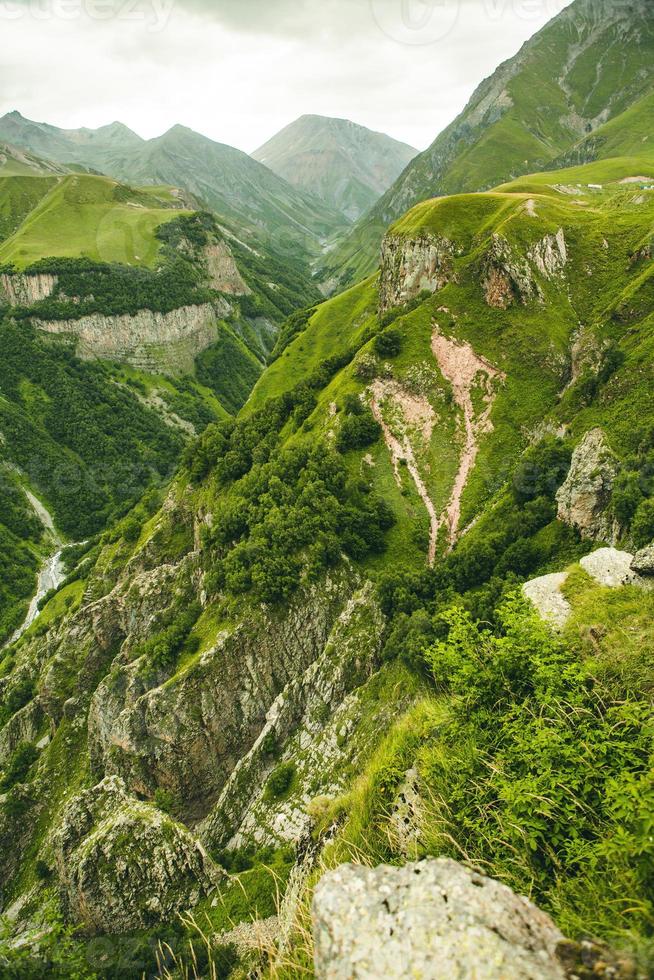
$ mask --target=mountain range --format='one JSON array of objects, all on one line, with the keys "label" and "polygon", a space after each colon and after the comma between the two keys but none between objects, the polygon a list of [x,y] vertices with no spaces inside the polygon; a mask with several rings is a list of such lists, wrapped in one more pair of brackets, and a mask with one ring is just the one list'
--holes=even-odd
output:
[{"label": "mountain range", "polygon": [[[346,284],[371,273],[378,265],[380,241],[387,226],[420,200],[454,193],[485,190],[517,176],[565,162],[576,145],[629,110],[650,93],[654,79],[654,28],[649,0],[635,0],[625,3],[608,0],[576,0],[477,88],[464,110],[406,170],[325,259],[323,275]],[[653,150],[648,138],[638,148],[647,156]],[[603,137],[600,131],[595,142],[596,152],[602,155]]]},{"label": "mountain range", "polygon": [[[410,150],[344,121],[304,116],[251,158],[180,127],[145,142],[120,125],[68,133],[9,114],[0,125],[0,454],[0,976],[20,980],[172,980],[453,977],[493,980],[644,980],[653,972],[654,630],[654,8],[643,0],[575,0],[478,89],[459,118],[403,168]],[[353,214],[394,179],[394,183],[352,224]]]}]

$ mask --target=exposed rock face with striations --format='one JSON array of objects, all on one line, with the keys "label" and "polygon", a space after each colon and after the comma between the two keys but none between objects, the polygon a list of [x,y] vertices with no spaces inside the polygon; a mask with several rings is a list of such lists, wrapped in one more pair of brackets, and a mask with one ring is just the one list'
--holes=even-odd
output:
[{"label": "exposed rock face with striations", "polygon": [[118,932],[145,927],[194,905],[216,885],[224,873],[213,863],[199,843],[182,827],[150,805],[129,797],[123,781],[111,776],[72,800],[65,811],[62,824],[54,840],[57,871],[68,908],[78,923],[89,932]]},{"label": "exposed rock face with striations", "polygon": [[143,309],[133,316],[129,315],[107,316],[100,314],[92,314],[76,320],[48,321],[34,320],[34,325],[45,332],[73,336],[77,341],[76,353],[83,359],[101,358],[122,361],[144,370],[155,371],[164,369],[171,373],[192,373],[195,356],[217,340],[216,323],[218,316],[224,316],[230,311],[227,302],[215,306],[211,304],[182,307],[166,314]]},{"label": "exposed rock face with striations", "polygon": [[453,263],[455,252],[455,245],[445,237],[424,234],[414,239],[388,234],[382,245],[380,292],[380,308],[382,312],[408,302],[424,291],[435,293],[451,282],[456,281]]},{"label": "exposed rock face with striations", "polygon": [[564,231],[561,227],[556,235],[548,235],[529,250],[528,257],[543,277],[549,280],[560,276],[568,263],[568,249]]},{"label": "exposed rock face with striations", "polygon": [[583,537],[615,543],[619,535],[619,528],[610,512],[613,488],[617,472],[617,462],[601,429],[593,429],[586,434],[574,451],[568,477],[557,493],[558,515],[560,520],[578,529]]},{"label": "exposed rock face with striations", "polygon": [[230,248],[226,242],[218,241],[204,247],[202,256],[207,268],[209,286],[220,292],[236,296],[248,295],[252,292],[242,277]]},{"label": "exposed rock face with striations", "polygon": [[440,858],[399,868],[382,866],[374,869],[346,864],[323,876],[316,889],[313,902],[316,977],[320,980],[369,980],[423,977],[472,978],[487,980],[563,980],[565,973],[555,951],[564,938],[549,917],[505,886],[470,871],[450,860]]},{"label": "exposed rock face with striations", "polygon": [[0,276],[0,297],[4,297],[11,306],[29,306],[48,298],[52,295],[58,283],[58,276],[42,273],[31,275],[20,273],[11,274],[5,273]]},{"label": "exposed rock face with striations", "polygon": [[[367,582],[347,603],[334,624],[323,650],[304,672],[291,679],[267,711],[265,724],[252,748],[235,767],[214,809],[198,830],[202,839],[213,847],[241,847],[254,841],[257,845],[286,843],[302,838],[311,828],[308,807],[315,793],[307,789],[315,784],[316,773],[321,772],[322,794],[336,795],[345,788],[339,781],[339,774],[370,748],[365,733],[357,731],[356,738],[346,738],[356,727],[361,713],[356,694],[378,669],[385,619],[375,598],[372,583]],[[270,745],[284,746],[282,761],[295,761],[298,791],[287,800],[278,803],[266,796],[265,785],[272,768],[280,759],[270,752]],[[387,721],[367,726],[373,733],[384,728]],[[378,704],[377,714],[382,716],[388,706]]]},{"label": "exposed rock face with striations", "polygon": [[178,797],[187,819],[204,818],[222,790],[238,762],[250,751],[266,724],[266,716],[283,690],[295,681],[297,703],[289,704],[286,727],[289,731],[308,694],[299,678],[321,654],[349,593],[351,582],[346,575],[335,575],[302,592],[288,610],[279,613],[260,610],[231,630],[226,629],[211,648],[200,655],[190,667],[171,678],[144,675],[140,661],[117,666],[102,682],[93,697],[89,717],[89,743],[92,762],[97,773],[113,773],[122,776],[131,790],[150,797],[160,787]]},{"label": "exposed rock face with striations", "polygon": [[[541,291],[535,279],[527,259],[516,253],[506,238],[496,232],[492,237],[490,245],[482,263],[481,275],[486,302],[490,307],[505,310],[518,301],[526,305],[531,300],[541,298]],[[543,259],[539,251],[539,260]]]}]

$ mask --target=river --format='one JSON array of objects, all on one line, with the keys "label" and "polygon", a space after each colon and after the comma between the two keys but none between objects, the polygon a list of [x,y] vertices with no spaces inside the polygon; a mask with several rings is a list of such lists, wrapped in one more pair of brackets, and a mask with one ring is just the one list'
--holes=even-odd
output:
[{"label": "river", "polygon": [[62,561],[63,543],[56,531],[52,517],[42,503],[30,491],[23,489],[35,512],[48,532],[57,550],[44,561],[39,573],[36,593],[32,599],[25,620],[12,636],[7,645],[17,642],[32,624],[39,614],[39,603],[48,592],[59,587],[66,577],[65,569]]}]

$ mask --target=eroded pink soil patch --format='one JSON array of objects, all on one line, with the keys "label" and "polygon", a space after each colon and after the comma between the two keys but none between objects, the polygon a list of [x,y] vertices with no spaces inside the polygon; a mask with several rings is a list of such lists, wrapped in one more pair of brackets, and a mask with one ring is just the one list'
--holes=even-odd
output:
[{"label": "eroded pink soil patch", "polygon": [[[446,523],[450,548],[456,543],[461,513],[462,496],[478,455],[480,436],[492,430],[490,417],[496,393],[496,382],[506,380],[506,375],[481,356],[477,354],[469,344],[444,337],[436,326],[432,338],[432,351],[443,376],[451,385],[455,402],[463,414],[465,437],[458,470],[449,502],[440,523]],[[484,410],[478,415],[474,408],[473,392],[478,382],[481,387]]]}]

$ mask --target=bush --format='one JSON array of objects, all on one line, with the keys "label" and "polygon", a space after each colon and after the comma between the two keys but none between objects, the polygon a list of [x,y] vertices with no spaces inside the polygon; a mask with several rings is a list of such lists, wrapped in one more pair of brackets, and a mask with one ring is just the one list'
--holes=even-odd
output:
[{"label": "bush", "polygon": [[32,744],[26,743],[22,743],[14,752],[2,778],[0,781],[0,792],[6,792],[10,790],[19,783],[25,782],[30,769],[38,757],[38,751]]},{"label": "bush", "polygon": [[636,511],[632,525],[632,535],[635,543],[638,548],[644,547],[654,540],[654,498],[649,498],[641,503]]},{"label": "bush", "polygon": [[336,440],[336,448],[342,453],[355,449],[363,449],[373,444],[380,438],[382,431],[381,427],[375,419],[369,409],[364,408],[363,413],[356,415],[347,415],[342,421]]},{"label": "bush", "polygon": [[571,459],[571,451],[561,440],[548,437],[526,451],[514,473],[513,482],[513,493],[516,501],[522,504],[540,497],[554,499],[556,492],[563,483],[569,471]]},{"label": "bush", "polygon": [[397,329],[391,328],[385,330],[376,336],[374,342],[374,349],[376,354],[383,358],[390,358],[398,356],[402,351],[403,338],[401,332]]},{"label": "bush", "polygon": [[648,698],[628,693],[619,681],[612,690],[597,679],[597,662],[585,664],[515,595],[501,608],[497,630],[484,629],[459,608],[447,612],[448,637],[431,645],[426,656],[437,688],[451,695],[448,720],[419,752],[427,798],[448,801],[432,813],[428,845],[438,853],[455,858],[461,855],[550,910],[563,914],[581,931],[620,928],[649,934],[652,913],[651,890],[654,851],[649,818],[653,802],[651,705]]},{"label": "bush", "polygon": [[134,514],[125,520],[122,527],[122,536],[125,541],[130,544],[135,544],[138,540],[141,534],[142,528],[142,524]]},{"label": "bush", "polygon": [[296,766],[291,762],[282,763],[274,769],[269,778],[266,786],[265,795],[268,800],[274,800],[282,798],[290,789],[296,774]]}]

